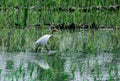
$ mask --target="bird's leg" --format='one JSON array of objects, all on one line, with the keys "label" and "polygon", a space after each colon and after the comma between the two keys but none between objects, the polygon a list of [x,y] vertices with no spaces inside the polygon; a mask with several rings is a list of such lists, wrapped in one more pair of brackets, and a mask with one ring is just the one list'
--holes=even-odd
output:
[{"label": "bird's leg", "polygon": [[45,47],[47,50],[48,52],[49,50],[47,45],[46,44]]},{"label": "bird's leg", "polygon": [[35,47],[35,51],[37,54],[38,51],[38,47],[40,46],[36,45]]}]

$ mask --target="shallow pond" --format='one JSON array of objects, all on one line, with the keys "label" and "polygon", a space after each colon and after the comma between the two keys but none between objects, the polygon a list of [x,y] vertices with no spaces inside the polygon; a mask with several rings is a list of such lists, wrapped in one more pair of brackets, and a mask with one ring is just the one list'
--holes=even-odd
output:
[{"label": "shallow pond", "polygon": [[[84,56],[82,55],[78,57],[70,57],[66,56],[62,57],[58,55],[59,56],[53,55],[47,55],[47,52],[46,55],[39,54],[35,53],[16,52],[13,56],[13,53],[1,52],[0,55],[0,77],[1,81],[37,81],[48,80],[52,81],[50,78],[54,77],[53,81],[62,81],[60,80],[67,81],[114,81],[119,81],[120,80],[119,76],[120,77],[120,56],[116,56],[116,54],[108,53],[102,53],[95,55],[90,55]],[[62,54],[60,53],[54,53],[57,54]],[[48,79],[43,79],[46,77]],[[61,75],[63,76],[60,76]],[[40,77],[42,78],[39,78]],[[60,79],[61,78],[63,79]]]}]

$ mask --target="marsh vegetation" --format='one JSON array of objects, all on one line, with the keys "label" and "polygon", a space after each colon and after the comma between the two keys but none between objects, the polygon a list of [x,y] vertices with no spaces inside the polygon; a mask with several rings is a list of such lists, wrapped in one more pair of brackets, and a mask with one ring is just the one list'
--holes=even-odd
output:
[{"label": "marsh vegetation", "polygon": [[[0,81],[119,81],[120,79],[120,34],[119,30],[120,24],[120,12],[119,10],[120,6],[120,0],[111,0],[107,1],[101,0],[70,0],[69,1],[65,0],[61,1],[62,0],[48,0],[50,1],[40,0],[2,0],[0,3]],[[56,32],[54,36],[49,40],[48,45],[49,51],[46,51],[45,45],[40,45],[36,54],[35,49],[35,41],[40,37],[45,34],[49,34],[54,27],[58,28],[62,32]]]}]

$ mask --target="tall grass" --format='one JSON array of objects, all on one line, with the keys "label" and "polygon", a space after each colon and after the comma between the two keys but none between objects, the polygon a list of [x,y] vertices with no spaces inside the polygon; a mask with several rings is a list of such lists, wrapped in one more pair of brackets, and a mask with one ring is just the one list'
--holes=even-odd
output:
[{"label": "tall grass", "polygon": [[[82,31],[78,33],[79,32],[74,32],[72,33],[64,31],[63,30],[62,34],[60,33],[55,33],[58,34],[52,37],[54,38],[51,38],[48,45],[51,50],[57,50],[67,52],[67,51],[78,52],[82,51],[90,53],[93,53],[103,51],[107,51],[111,52],[118,49],[119,47],[119,32],[111,31],[103,31],[97,30],[99,31],[94,32],[94,35],[91,31],[86,32],[82,32]],[[0,35],[1,39],[0,39],[1,44],[1,48],[2,50],[15,51],[28,51],[26,50],[32,51],[30,50],[34,49],[35,42],[38,38],[47,33],[51,31],[47,29],[39,29],[37,32],[37,30],[33,28],[33,29],[2,29],[0,30],[1,34]]]},{"label": "tall grass", "polygon": [[[118,4],[119,1],[115,0],[107,1],[104,2],[103,0],[101,1],[96,0],[94,1],[87,1],[87,2],[83,0],[82,1],[76,0],[78,1],[69,0],[71,1],[58,1],[60,0],[54,1],[47,1],[49,2],[44,1],[40,1],[36,0],[37,1],[31,0],[29,2],[24,0],[23,1],[19,1],[11,0],[13,1],[8,0],[10,1],[2,1],[1,3],[1,7],[0,22],[1,20],[0,28],[11,27],[15,28],[16,24],[18,25],[18,28],[25,27],[31,25],[41,24],[42,25],[48,23],[53,23],[57,24],[64,23],[83,23],[90,24],[94,22],[95,22],[99,25],[114,26],[119,26],[120,24],[118,22],[120,21],[119,18],[119,10],[117,11],[98,11],[92,11],[84,13],[84,12],[76,10],[76,11],[71,13],[69,12],[64,12],[57,10],[54,11],[53,8],[61,6],[66,7],[78,6],[76,7],[82,6],[83,8],[87,6],[89,7],[93,5],[97,6],[106,5]],[[3,9],[6,8],[6,10]],[[41,9],[40,10],[40,11],[37,10]],[[114,22],[115,21],[117,22]]]}]

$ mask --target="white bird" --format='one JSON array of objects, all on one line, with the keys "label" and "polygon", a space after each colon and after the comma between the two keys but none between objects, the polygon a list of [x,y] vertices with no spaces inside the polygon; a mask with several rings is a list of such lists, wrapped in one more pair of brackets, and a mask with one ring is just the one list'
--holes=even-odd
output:
[{"label": "white bird", "polygon": [[38,40],[34,43],[38,45],[39,44],[46,44],[46,46],[49,39],[52,35],[45,34],[47,35],[44,35],[38,39]]},{"label": "white bird", "polygon": [[52,34],[49,35],[49,34],[44,35],[38,39],[35,43],[35,45],[45,44],[43,45],[45,45],[47,50],[48,50],[47,44],[48,40],[52,37],[54,32],[58,31],[59,30],[55,28],[52,30]]}]

